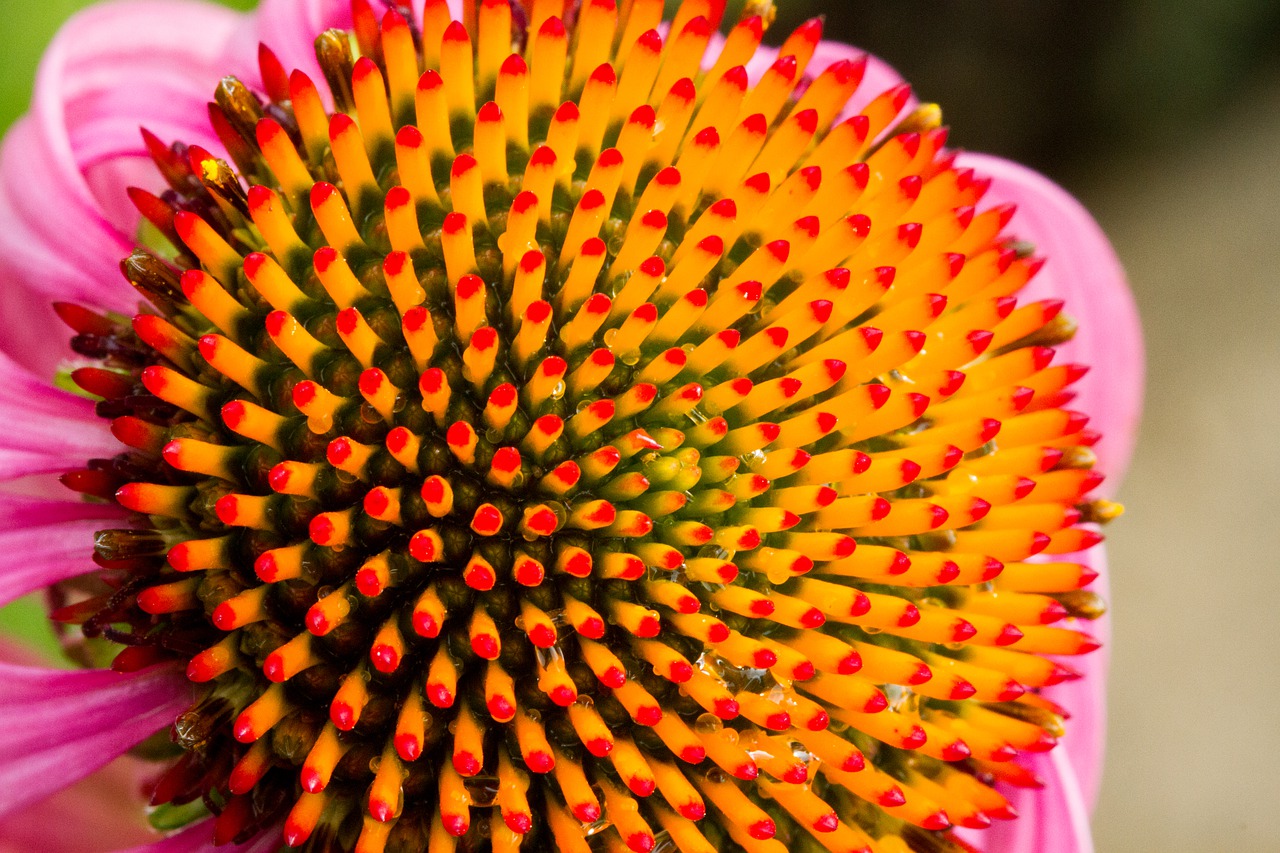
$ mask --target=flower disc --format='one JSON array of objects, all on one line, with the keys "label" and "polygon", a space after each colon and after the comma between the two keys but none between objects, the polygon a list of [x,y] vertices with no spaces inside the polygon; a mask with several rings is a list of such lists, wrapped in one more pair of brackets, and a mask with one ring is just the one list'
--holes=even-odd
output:
[{"label": "flower disc", "polygon": [[1073,329],[1057,302],[1015,302],[1040,265],[1003,232],[1012,210],[980,207],[987,183],[954,165],[934,107],[908,113],[906,87],[857,99],[862,61],[810,69],[822,24],[803,25],[758,74],[748,72],[768,21],[749,10],[717,48],[720,3],[686,2],[668,26],[656,1],[516,4],[486,0],[457,22],[434,0],[417,23],[356,1],[355,36],[329,30],[315,44],[329,93],[261,50],[265,100],[232,77],[221,82],[210,115],[229,158],[147,136],[169,191],[131,195],[156,232],[122,267],[151,305],[130,322],[60,305],[80,351],[106,363],[73,373],[128,449],[65,478],[72,487],[137,512],[135,529],[100,531],[95,556],[110,590],[54,614],[121,643],[120,670],[182,657],[200,698],[173,726],[180,753],[156,787],[154,803],[204,801],[217,815],[215,841],[243,840],[279,821],[290,847],[352,851],[962,851],[948,830],[1014,816],[994,783],[1032,784],[1016,757],[1053,747],[1063,715],[1036,690],[1075,675],[1052,658],[1097,647],[1072,621],[1101,613],[1089,570],[1068,556],[1099,541],[1091,526],[1117,510],[1086,495],[1097,485],[1085,417],[1063,408],[1083,368],[1050,362]]}]

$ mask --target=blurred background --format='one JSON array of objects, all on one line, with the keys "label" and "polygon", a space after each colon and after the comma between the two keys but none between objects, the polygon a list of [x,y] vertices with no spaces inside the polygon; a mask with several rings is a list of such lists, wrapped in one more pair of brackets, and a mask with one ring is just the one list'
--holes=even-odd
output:
[{"label": "blurred background", "polygon": [[[897,66],[923,99],[942,103],[954,145],[1022,160],[1051,176],[1082,199],[1107,230],[1127,268],[1145,321],[1149,371],[1145,422],[1133,466],[1121,493],[1129,513],[1110,528],[1114,627],[1109,759],[1095,825],[1100,853],[1269,853],[1280,849],[1280,750],[1280,643],[1274,633],[1280,590],[1280,541],[1273,537],[1280,491],[1280,136],[1280,5],[1271,0],[986,0],[783,0],[775,35],[825,10],[828,36],[863,46]],[[6,38],[0,57],[0,130],[25,110],[38,57],[62,20],[86,4],[77,0],[0,0]],[[21,605],[0,614],[4,627],[39,632],[35,606]]]}]

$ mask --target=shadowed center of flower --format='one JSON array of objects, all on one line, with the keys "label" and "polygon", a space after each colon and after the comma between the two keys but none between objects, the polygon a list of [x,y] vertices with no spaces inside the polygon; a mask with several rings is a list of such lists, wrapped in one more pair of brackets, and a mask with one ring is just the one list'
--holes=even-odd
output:
[{"label": "shadowed center of flower", "polygon": [[654,849],[771,851],[809,836],[824,850],[961,850],[945,830],[1013,816],[993,781],[1030,782],[1013,757],[1050,747],[1062,726],[1057,707],[1034,692],[1073,674],[1043,655],[1084,653],[1097,644],[1058,620],[1100,613],[1088,569],[1073,561],[1025,562],[1033,553],[1073,554],[1101,538],[1079,525],[1115,512],[1085,496],[1096,485],[1084,416],[1062,409],[1082,368],[1049,364],[1071,329],[1054,301],[1017,306],[1013,296],[1040,268],[1001,236],[1011,210],[974,211],[987,185],[954,166],[934,109],[923,108],[889,133],[908,96],[901,86],[843,116],[864,64],[845,60],[806,77],[822,28],[813,21],[791,36],[754,86],[744,68],[759,47],[766,21],[748,13],[714,56],[707,51],[719,19],[712,3],[685,3],[663,38],[660,2],[591,0],[566,24],[546,5],[484,1],[465,25],[432,1],[417,25],[357,1],[355,36],[330,30],[315,43],[334,110],[306,75],[260,53],[267,102],[228,77],[210,114],[235,168],[201,149],[147,139],[170,190],[130,195],[171,248],[132,254],[123,270],[154,308],[127,322],[60,305],[80,352],[108,362],[73,374],[129,450],[67,477],[68,485],[137,512],[136,528],[99,532],[95,556],[112,590],[54,615],[122,643],[120,670],[181,656],[202,697],[173,727],[182,754],[157,786],[154,803],[204,802],[218,814],[215,840],[241,839],[282,818],[287,844],[318,850]]}]

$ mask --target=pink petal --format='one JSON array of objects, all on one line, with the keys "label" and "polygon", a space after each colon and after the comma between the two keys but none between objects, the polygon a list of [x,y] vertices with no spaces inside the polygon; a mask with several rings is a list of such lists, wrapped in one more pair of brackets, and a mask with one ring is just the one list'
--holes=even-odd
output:
[{"label": "pink petal", "polygon": [[110,524],[97,519],[0,531],[0,605],[6,604],[28,593],[45,588],[54,583],[95,570],[92,560],[94,533]]},{"label": "pink petal", "polygon": [[987,853],[1092,853],[1094,849],[1090,829],[1089,809],[1071,763],[1059,749],[1049,753],[1037,755],[1029,762],[1030,769],[1047,782],[1043,789],[1023,792],[1014,805],[1019,811],[1019,817],[1012,821],[1000,821],[987,830],[958,830],[959,837]]},{"label": "pink petal", "polygon": [[156,775],[156,764],[125,755],[71,786],[23,809],[19,813],[0,821],[0,853],[85,853],[87,839],[93,839],[95,849],[111,849],[144,842],[156,836],[144,819],[147,802],[142,793],[144,778]]},{"label": "pink petal", "polygon": [[1079,392],[1074,407],[1091,415],[1090,427],[1102,431],[1104,438],[1095,449],[1108,479],[1104,486],[1112,491],[1120,481],[1131,457],[1142,405],[1144,354],[1139,318],[1122,267],[1101,229],[1075,198],[1043,176],[1023,166],[992,156],[964,153],[956,163],[995,180],[983,203],[1019,205],[1007,232],[1035,244],[1037,254],[1049,260],[1019,299],[1021,303],[1052,296],[1066,300],[1065,311],[1078,320],[1079,330],[1074,339],[1060,348],[1056,363],[1077,362],[1093,366],[1091,372],[1072,387]]},{"label": "pink petal", "polygon": [[170,725],[190,704],[192,692],[179,673],[169,667],[158,667],[124,675],[104,670],[68,672],[0,663],[0,682],[5,688],[0,694],[0,816],[11,814],[86,776],[157,731]]},{"label": "pink petal", "polygon": [[[102,526],[120,525],[128,515],[118,507],[99,502],[92,502],[73,500],[50,500],[30,495],[0,492],[0,530],[11,530],[22,527],[34,527],[90,519]],[[60,487],[68,497],[71,493]]]},{"label": "pink petal", "polygon": [[[49,853],[83,853],[85,838],[91,836],[104,847],[140,842],[153,834],[141,818],[147,799],[142,795],[143,781],[156,773],[156,764],[126,755],[116,759],[73,785],[23,809],[19,813],[0,820],[0,853],[28,853],[33,850]],[[10,664],[38,665],[38,657],[29,649],[0,638],[0,660]]]},{"label": "pink petal", "polygon": [[[0,351],[0,458],[0,479],[9,479],[33,473],[63,471],[82,465],[86,459],[113,456],[121,447],[109,431],[108,424],[94,414],[94,404],[86,399],[54,388]],[[58,340],[68,339],[69,335],[60,334]],[[65,333],[70,331],[59,322],[59,326]],[[50,440],[51,434],[59,437],[56,442]]]},{"label": "pink petal", "polygon": [[214,143],[204,109],[223,70],[220,65],[225,43],[239,16],[227,9],[188,0],[131,0],[93,7],[72,18],[58,34],[41,63],[31,113],[12,128],[0,153],[0,221],[7,223],[0,235],[0,280],[6,310],[0,313],[0,338],[7,353],[46,376],[65,349],[51,342],[67,340],[65,333],[48,336],[56,327],[46,304],[58,298],[107,307],[127,307],[134,299],[115,266],[129,248],[137,217],[124,203],[121,177],[135,173],[126,163],[145,156],[138,128],[144,124],[162,137],[209,145]]}]

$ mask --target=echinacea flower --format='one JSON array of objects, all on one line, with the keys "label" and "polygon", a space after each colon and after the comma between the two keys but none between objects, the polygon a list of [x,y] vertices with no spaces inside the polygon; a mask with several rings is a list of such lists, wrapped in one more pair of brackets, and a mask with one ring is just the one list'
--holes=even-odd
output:
[{"label": "echinacea flower", "polygon": [[[1096,459],[1117,472],[1128,453],[1141,359],[1134,316],[1117,263],[1093,222],[1063,191],[1024,169],[948,150],[939,115],[873,59],[821,41],[821,22],[806,23],[775,50],[760,46],[773,9],[757,2],[720,38],[721,2],[685,2],[666,23],[659,0],[426,3],[421,10],[276,0],[247,18],[192,2],[141,0],[96,8],[70,23],[44,61],[33,113],[8,137],[0,165],[4,511],[0,588],[6,599],[47,588],[79,658],[111,667],[62,672],[0,663],[0,816],[8,820],[128,751],[150,763],[151,821],[178,834],[142,849],[460,850],[901,851],[1085,851],[1100,742],[1102,678],[1082,656],[1099,643],[1080,623],[1101,616],[1097,525],[1119,512],[1100,495]],[[67,351],[53,313],[75,334]]]}]

